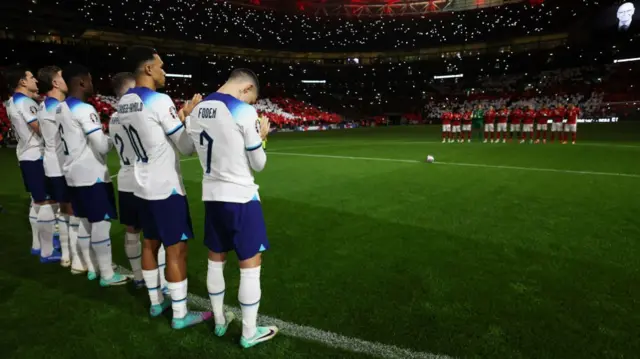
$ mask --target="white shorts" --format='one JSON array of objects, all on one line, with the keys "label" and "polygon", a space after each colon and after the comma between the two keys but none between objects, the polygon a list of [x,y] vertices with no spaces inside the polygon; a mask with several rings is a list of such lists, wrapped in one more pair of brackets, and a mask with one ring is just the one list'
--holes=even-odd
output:
[{"label": "white shorts", "polygon": [[525,132],[533,132],[533,124],[523,124],[522,127],[522,131]]},{"label": "white shorts", "polygon": [[554,132],[562,132],[563,130],[563,123],[561,122],[553,122],[551,128],[553,133]]},{"label": "white shorts", "polygon": [[516,132],[520,130],[520,124],[510,124],[510,131],[512,132]]},{"label": "white shorts", "polygon": [[484,131],[487,132],[494,132],[494,124],[492,123],[488,124],[485,124],[484,127]]},{"label": "white shorts", "polygon": [[577,132],[577,124],[565,124],[564,127],[565,132]]},{"label": "white shorts", "polygon": [[506,132],[507,130],[507,123],[498,123],[497,126],[497,131],[500,132]]},{"label": "white shorts", "polygon": [[442,131],[445,132],[451,132],[451,125],[449,124],[447,125],[443,125],[442,127]]},{"label": "white shorts", "polygon": [[462,132],[461,131],[461,126],[459,125],[455,125],[453,126],[452,127],[452,128],[451,132],[456,133]]},{"label": "white shorts", "polygon": [[462,127],[462,131],[467,132],[473,131],[472,130],[472,125],[470,124],[463,124]]},{"label": "white shorts", "polygon": [[547,131],[548,127],[547,124],[537,124],[536,126],[536,130],[541,131]]}]

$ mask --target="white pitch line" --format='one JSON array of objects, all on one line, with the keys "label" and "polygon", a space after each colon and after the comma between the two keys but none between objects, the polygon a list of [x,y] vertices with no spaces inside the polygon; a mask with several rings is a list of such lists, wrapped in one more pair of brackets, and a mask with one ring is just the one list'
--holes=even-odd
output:
[{"label": "white pitch line", "polygon": [[[640,178],[640,174],[615,173],[611,172],[584,171],[572,170],[567,170],[544,168],[497,165],[480,164],[462,163],[448,162],[434,162],[434,164],[443,165],[460,166],[486,168],[518,170],[562,173],[588,175],[596,175],[622,177],[636,178]],[[321,158],[343,159],[354,160],[360,160],[379,161],[405,163],[422,163],[423,161],[414,160],[382,158],[360,157],[331,155],[311,154],[299,153],[277,152],[272,151],[268,154]]]},{"label": "white pitch line", "polygon": [[[383,344],[345,336],[331,332],[307,326],[300,325],[264,315],[259,315],[258,319],[260,324],[265,325],[273,325],[277,326],[281,333],[287,336],[309,341],[320,343],[330,348],[339,349],[350,352],[366,354],[375,357],[393,359],[454,359],[454,357],[424,352],[419,352],[391,345]],[[201,310],[212,311],[210,300],[190,293],[188,295],[188,302],[193,306]],[[225,306],[225,310],[233,311],[237,318],[241,318],[241,309],[236,307],[229,306]],[[133,274],[129,269],[121,266],[117,266],[116,271],[123,274]]]}]

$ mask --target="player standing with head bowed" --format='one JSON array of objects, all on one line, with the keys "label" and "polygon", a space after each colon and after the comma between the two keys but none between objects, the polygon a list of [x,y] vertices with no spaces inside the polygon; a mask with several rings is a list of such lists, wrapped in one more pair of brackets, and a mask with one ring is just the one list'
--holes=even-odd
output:
[{"label": "player standing with head bowed", "polygon": [[79,218],[78,242],[82,257],[88,269],[88,279],[96,279],[96,272],[91,256],[91,250],[94,250],[100,277],[100,285],[105,287],[125,284],[129,278],[119,273],[115,273],[112,267],[112,259],[110,233],[111,224],[109,220],[117,218],[113,188],[106,162],[106,155],[111,147],[108,137],[103,133],[100,120],[95,108],[86,102],[93,93],[92,77],[88,69],[80,65],[73,64],[65,68],[62,73],[65,82],[69,88],[68,97],[59,104],[56,115],[65,159],[63,166],[63,172],[71,193],[71,201],[75,216]]},{"label": "player standing with head bowed", "polygon": [[47,66],[38,71],[38,78],[40,86],[40,91],[46,94],[44,101],[40,104],[38,115],[39,126],[45,143],[44,158],[44,169],[52,199],[56,202],[54,206],[54,211],[57,215],[56,222],[57,222],[61,247],[61,266],[68,267],[74,263],[75,273],[86,273],[78,254],[77,241],[77,230],[71,233],[69,229],[70,220],[74,217],[74,223],[78,224],[72,212],[70,193],[62,169],[65,157],[60,135],[59,126],[56,120],[56,112],[60,103],[65,100],[68,89],[62,75],[62,70],[56,66]]},{"label": "player standing with head bowed", "polygon": [[550,115],[550,112],[546,105],[542,105],[542,108],[538,111],[536,119],[537,124],[536,125],[536,139],[535,143],[538,144],[540,143],[540,138],[542,138],[543,143],[546,144],[548,125],[548,119]]},{"label": "player standing with head bowed", "polygon": [[447,109],[446,108],[442,114],[442,143],[451,142],[451,122],[453,118],[453,114]]},{"label": "player standing with head bowed", "polygon": [[488,142],[489,136],[491,139],[491,143],[493,143],[495,134],[494,129],[495,131],[494,125],[496,116],[496,112],[493,106],[490,106],[488,110],[484,114],[485,123],[484,126],[484,143]]},{"label": "player standing with head bowed", "polygon": [[250,105],[256,102],[259,88],[258,79],[252,71],[245,69],[235,69],[224,85],[216,92],[211,94],[195,108],[188,131],[196,146],[203,170],[202,193],[205,209],[205,244],[209,249],[207,284],[216,324],[215,334],[221,336],[225,334],[229,324],[234,318],[233,313],[223,313],[225,286],[223,271],[228,251],[236,251],[240,264],[240,282],[238,296],[242,312],[242,329],[241,346],[247,348],[273,338],[279,330],[275,327],[257,327],[257,316],[261,295],[260,278],[262,254],[269,247],[260,199],[252,171],[262,171],[266,163],[266,155],[260,143],[268,136],[269,121],[258,121],[257,111]]},{"label": "player standing with head bowed", "polygon": [[466,138],[468,143],[471,142],[472,120],[473,113],[469,108],[468,110],[464,112],[462,119],[462,133],[463,131],[462,139],[462,143],[464,140],[464,135],[466,132]]},{"label": "player standing with head bowed", "polygon": [[579,108],[573,104],[569,104],[566,114],[567,118],[567,121],[565,125],[565,132],[563,144],[567,144],[569,136],[570,132],[572,136],[572,144],[575,144],[577,139],[577,119],[581,112]]},{"label": "player standing with head bowed", "polygon": [[496,132],[497,132],[496,143],[499,143],[502,135],[504,136],[502,139],[503,143],[506,143],[507,133],[507,126],[509,111],[505,105],[498,111],[497,116],[498,120]]},{"label": "player standing with head bowed", "polygon": [[566,114],[566,110],[562,104],[559,104],[552,112],[551,117],[552,115],[553,121],[551,131],[551,144],[555,141],[556,134],[557,132],[559,142],[562,142],[563,126],[563,121]]},{"label": "player standing with head bowed", "polygon": [[527,109],[524,114],[524,118],[522,128],[522,138],[520,143],[524,143],[526,140],[526,136],[528,132],[529,135],[529,142],[533,144],[533,128],[535,120],[537,113],[535,110],[533,105],[529,105]]},{"label": "player standing with head bowed", "polygon": [[512,110],[510,115],[511,119],[510,130],[510,134],[509,141],[511,142],[514,138],[518,139],[518,134],[520,130],[522,120],[524,116],[524,112],[520,108],[516,107],[513,111]]},{"label": "player standing with head bowed", "polygon": [[[125,58],[129,68],[135,76],[135,87],[128,90],[117,103],[117,119],[123,131],[116,145],[118,152],[123,155],[123,162],[132,164],[135,182],[134,189],[144,240],[142,255],[142,274],[146,284],[151,302],[150,315],[156,318],[171,305],[173,311],[172,328],[183,329],[211,318],[211,312],[189,312],[187,308],[188,281],[187,276],[187,241],[193,237],[191,219],[180,167],[180,154],[190,154],[196,151],[184,127],[184,111],[189,112],[192,105],[178,113],[170,96],[156,92],[165,85],[165,74],[161,58],[153,48],[135,46],[128,50]],[[166,298],[162,295],[159,268],[157,259],[161,244],[166,248],[166,277],[171,298]]]},{"label": "player standing with head bowed", "polygon": [[39,123],[37,117],[38,105],[34,99],[38,91],[37,80],[27,68],[17,65],[8,68],[4,74],[9,90],[12,95],[8,102],[7,112],[14,133],[18,141],[16,151],[25,186],[32,198],[32,202],[29,215],[32,231],[32,241],[31,254],[40,256],[41,262],[60,262],[61,255],[53,248],[53,235],[55,220],[54,208],[48,192],[43,162],[44,148],[44,142],[41,136]]}]

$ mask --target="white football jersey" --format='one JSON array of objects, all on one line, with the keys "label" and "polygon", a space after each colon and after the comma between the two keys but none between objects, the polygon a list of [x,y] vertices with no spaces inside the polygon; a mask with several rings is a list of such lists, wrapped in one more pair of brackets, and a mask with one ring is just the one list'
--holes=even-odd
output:
[{"label": "white football jersey", "polygon": [[90,186],[96,183],[111,181],[105,157],[99,153],[90,146],[88,136],[104,136],[98,114],[93,106],[76,98],[70,97],[60,103],[56,112],[56,120],[59,126],[60,139],[65,157],[63,165],[63,173],[69,186],[75,187]]},{"label": "white football jersey", "polygon": [[258,185],[254,183],[254,178],[247,155],[247,151],[262,150],[262,140],[259,134],[259,127],[258,116],[254,107],[229,95],[220,93],[213,93],[204,99],[191,113],[188,131],[195,145],[203,170],[202,195],[203,201],[214,201],[238,203],[246,203],[258,197]]},{"label": "white football jersey", "polygon": [[125,127],[121,125],[117,112],[112,114],[109,125],[109,135],[114,145],[120,160],[120,168],[118,174],[118,191],[135,193],[136,184],[134,174],[134,164],[136,160],[136,154],[132,146],[125,145],[125,140],[129,141],[129,132],[125,130]]},{"label": "white football jersey", "polygon": [[48,97],[41,103],[37,116],[42,137],[44,141],[44,169],[47,177],[59,177],[63,176],[62,167],[64,160],[64,153],[60,139],[59,126],[55,118],[57,106],[61,103],[56,98]]},{"label": "white football jersey", "polygon": [[20,93],[14,93],[8,102],[7,112],[16,137],[18,141],[16,152],[19,161],[33,161],[42,159],[44,152],[44,143],[41,136],[36,133],[29,125],[37,120],[38,105],[32,98]]},{"label": "white football jersey", "polygon": [[127,158],[134,168],[135,189],[134,193],[137,197],[149,200],[156,200],[165,199],[173,194],[186,195],[182,180],[180,165],[180,155],[170,136],[181,136],[184,126],[179,119],[173,102],[170,97],[147,88],[137,87],[129,90],[120,100],[117,105],[118,120],[122,130],[120,135],[122,142],[116,146],[119,152],[133,158]]}]

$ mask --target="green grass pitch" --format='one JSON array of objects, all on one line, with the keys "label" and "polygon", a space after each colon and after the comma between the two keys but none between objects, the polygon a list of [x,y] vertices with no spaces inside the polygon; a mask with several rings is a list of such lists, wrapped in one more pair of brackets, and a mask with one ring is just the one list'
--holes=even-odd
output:
[{"label": "green grass pitch", "polygon": [[[272,135],[268,144],[268,165],[257,177],[272,248],[264,257],[260,314],[354,338],[408,349],[415,353],[432,353],[464,358],[639,358],[640,346],[640,125],[636,124],[581,125],[578,145],[441,144],[436,126],[361,129],[316,133],[284,133]],[[103,289],[86,279],[70,275],[58,265],[43,265],[29,255],[31,239],[27,215],[28,202],[13,149],[0,149],[2,224],[0,275],[1,358],[367,358],[371,353],[357,353],[284,334],[264,345],[243,351],[238,344],[241,329],[237,322],[223,339],[213,337],[211,326],[204,325],[177,332],[170,329],[168,317],[149,319],[147,292],[125,287]],[[206,250],[202,243],[201,169],[197,160],[185,157],[182,169],[197,238],[189,244],[189,292],[206,298]],[[227,290],[226,303],[237,307],[238,267],[233,255],[226,268]],[[115,222],[112,231],[114,261],[128,267],[123,246],[123,228]],[[111,154],[112,175],[117,174],[117,157]],[[423,163],[428,153],[436,157],[435,164]]]}]

